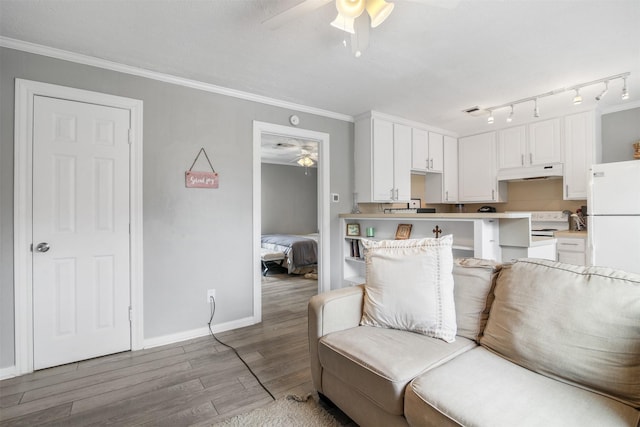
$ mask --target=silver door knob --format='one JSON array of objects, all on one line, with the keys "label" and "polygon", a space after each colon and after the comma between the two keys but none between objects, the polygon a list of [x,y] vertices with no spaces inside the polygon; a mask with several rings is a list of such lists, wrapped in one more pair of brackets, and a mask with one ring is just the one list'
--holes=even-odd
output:
[{"label": "silver door knob", "polygon": [[40,242],[36,247],[36,251],[41,252],[46,252],[50,249],[50,245],[49,244],[45,242]]}]

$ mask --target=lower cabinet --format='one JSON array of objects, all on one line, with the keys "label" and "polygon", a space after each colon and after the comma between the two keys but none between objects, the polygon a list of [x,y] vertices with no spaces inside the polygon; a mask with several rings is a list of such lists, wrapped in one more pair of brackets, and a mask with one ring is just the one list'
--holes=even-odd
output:
[{"label": "lower cabinet", "polygon": [[576,265],[586,265],[586,239],[582,237],[574,238],[569,238],[561,237],[557,239],[557,255],[558,261]]}]

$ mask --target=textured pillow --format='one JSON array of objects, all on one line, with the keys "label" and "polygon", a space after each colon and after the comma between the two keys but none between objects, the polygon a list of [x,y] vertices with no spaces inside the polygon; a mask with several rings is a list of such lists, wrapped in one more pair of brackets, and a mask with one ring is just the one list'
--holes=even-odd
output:
[{"label": "textured pillow", "polygon": [[456,313],[457,335],[474,340],[478,342],[484,330],[493,298],[493,292],[498,274],[502,266],[494,261],[474,258],[455,258],[453,267],[454,297]]},{"label": "textured pillow", "polygon": [[363,239],[362,243],[365,248],[366,276],[364,304],[361,324],[365,325],[412,331],[449,342],[455,341],[456,329],[456,317],[453,293],[453,276],[452,235],[436,238],[374,241]]},{"label": "textured pillow", "polygon": [[640,407],[640,275],[599,267],[583,267],[543,260],[527,259],[502,268],[494,291],[495,297],[484,333],[479,343],[509,360],[533,371],[580,387],[598,391],[628,403],[635,407]]}]

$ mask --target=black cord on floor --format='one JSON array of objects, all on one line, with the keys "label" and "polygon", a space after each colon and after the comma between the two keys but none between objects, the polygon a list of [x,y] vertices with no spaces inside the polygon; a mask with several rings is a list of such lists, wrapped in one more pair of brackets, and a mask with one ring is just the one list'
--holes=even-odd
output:
[{"label": "black cord on floor", "polygon": [[260,380],[257,376],[252,369],[233,346],[226,344],[216,337],[212,330],[212,323],[215,312],[216,306],[214,297],[211,297],[211,315],[208,323],[208,327],[211,335],[217,342],[226,347],[232,350],[238,358],[247,368],[263,389],[269,394],[271,398],[275,401],[276,399],[273,395],[267,388]]}]

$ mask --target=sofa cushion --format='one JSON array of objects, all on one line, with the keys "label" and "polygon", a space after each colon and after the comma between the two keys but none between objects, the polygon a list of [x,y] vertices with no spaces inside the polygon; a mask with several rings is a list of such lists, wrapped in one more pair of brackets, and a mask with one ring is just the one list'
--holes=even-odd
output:
[{"label": "sofa cushion", "polygon": [[538,374],[514,364],[482,347],[477,347],[435,369],[422,374],[408,386],[405,395],[405,416],[410,425],[431,426],[450,426],[454,425],[507,427],[570,426],[609,426],[636,427],[640,417],[640,412],[618,401]]},{"label": "sofa cushion", "polygon": [[364,239],[366,270],[365,297],[361,324],[412,331],[451,342],[455,340],[456,330],[456,318],[453,293],[453,278],[452,235],[436,238],[373,241]]},{"label": "sofa cushion", "polygon": [[502,266],[494,261],[472,258],[455,258],[453,267],[454,295],[456,313],[457,335],[478,341],[485,327],[493,297],[493,291],[498,273]]},{"label": "sofa cushion", "polygon": [[461,337],[453,343],[449,343],[419,334],[406,331],[364,326],[327,334],[320,339],[318,351],[321,365],[324,369],[356,389],[379,407],[392,414],[399,415],[403,414],[403,400],[405,387],[416,376],[443,363],[461,353],[477,346],[475,342]]},{"label": "sofa cushion", "polygon": [[481,344],[519,365],[551,377],[615,397],[636,407],[640,407],[640,275],[632,274],[601,267],[583,267],[548,261],[527,259],[503,268],[497,280],[494,300]]}]

